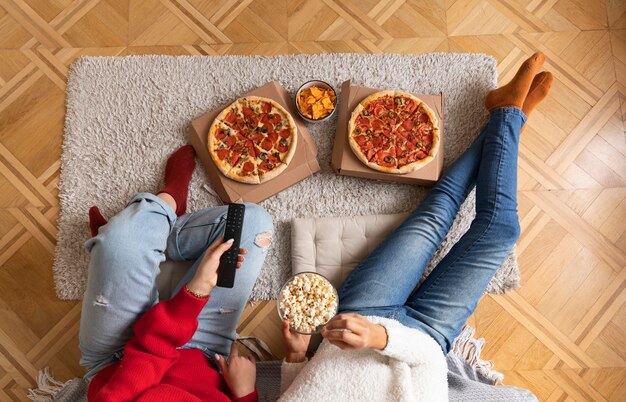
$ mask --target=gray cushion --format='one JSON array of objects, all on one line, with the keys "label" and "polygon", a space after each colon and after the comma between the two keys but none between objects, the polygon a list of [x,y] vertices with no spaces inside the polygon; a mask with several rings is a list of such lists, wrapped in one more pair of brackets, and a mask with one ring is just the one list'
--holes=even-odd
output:
[{"label": "gray cushion", "polygon": [[[335,287],[339,286],[357,264],[380,244],[387,235],[404,221],[409,213],[402,214],[347,217],[301,218],[293,219],[291,235],[292,269],[293,273],[308,271],[317,272],[327,277]],[[425,277],[430,273],[469,228],[475,214],[464,202],[449,231],[434,254],[424,272]],[[519,287],[519,271],[514,247],[487,286],[486,293],[502,293]]]},{"label": "gray cushion", "polygon": [[294,274],[307,271],[320,273],[326,277],[334,286],[338,288],[355,266],[381,243],[386,236],[406,219],[408,213],[401,214],[348,217],[316,218],[299,218],[292,221],[291,241],[292,245],[292,270]]}]

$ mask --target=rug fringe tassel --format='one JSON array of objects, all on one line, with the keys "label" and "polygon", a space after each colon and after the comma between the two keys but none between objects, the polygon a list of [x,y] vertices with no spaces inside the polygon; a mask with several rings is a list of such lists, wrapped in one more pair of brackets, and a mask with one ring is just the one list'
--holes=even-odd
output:
[{"label": "rug fringe tassel", "polygon": [[243,345],[256,355],[258,361],[264,360],[264,357],[260,350],[255,346],[252,340],[256,341],[261,349],[271,356],[275,356],[272,351],[268,344],[261,339],[257,337],[253,336],[249,336],[243,337],[238,336],[237,341]]},{"label": "rug fringe tassel", "polygon": [[52,401],[54,398],[64,386],[68,384],[71,380],[64,383],[55,379],[51,374],[48,367],[46,367],[38,372],[37,383],[37,389],[29,389],[28,398],[33,401],[38,402],[43,402]]},{"label": "rug fringe tassel", "polygon": [[493,361],[481,360],[480,355],[485,344],[485,339],[483,338],[475,339],[475,329],[466,324],[461,333],[454,342],[452,348],[451,352],[455,354],[466,361],[482,375],[489,379],[495,384],[501,383],[504,378],[503,374],[493,369],[494,363]]}]

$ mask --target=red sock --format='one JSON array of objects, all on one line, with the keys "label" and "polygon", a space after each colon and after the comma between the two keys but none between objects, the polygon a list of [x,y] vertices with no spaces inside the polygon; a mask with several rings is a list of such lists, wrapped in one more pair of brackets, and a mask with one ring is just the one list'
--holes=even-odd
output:
[{"label": "red sock", "polygon": [[91,235],[95,237],[98,233],[99,228],[107,223],[106,219],[102,215],[97,206],[92,206],[89,210],[89,226],[91,233]]},{"label": "red sock", "polygon": [[180,216],[186,212],[189,183],[195,166],[195,151],[191,145],[184,145],[176,151],[168,158],[165,170],[164,179],[165,187],[157,193],[166,193],[173,197],[177,205],[176,214]]}]

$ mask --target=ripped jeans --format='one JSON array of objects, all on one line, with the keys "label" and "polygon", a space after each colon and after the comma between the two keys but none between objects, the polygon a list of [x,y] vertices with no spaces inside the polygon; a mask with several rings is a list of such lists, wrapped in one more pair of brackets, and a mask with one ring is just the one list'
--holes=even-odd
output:
[{"label": "ripped jeans", "polygon": [[[192,278],[206,249],[212,243],[224,233],[228,206],[208,208],[178,217],[170,206],[158,197],[148,192],[135,195],[127,207],[99,229],[98,235],[88,240],[85,246],[90,253],[87,287],[83,299],[79,338],[81,357],[80,364],[88,370],[85,379],[90,380],[103,368],[117,361],[122,354],[125,344],[133,335],[132,327],[139,317],[158,302],[158,292],[155,280],[160,271],[159,264],[165,260],[165,250],[172,261],[196,261],[171,294],[174,295]],[[196,348],[204,351],[211,360],[215,352],[228,357],[231,344],[236,338],[236,327],[262,266],[269,247],[272,224],[271,216],[260,206],[247,203],[240,247],[248,249],[243,265],[237,272],[234,287],[230,289],[217,287],[212,291],[210,299],[198,317],[199,326],[192,338],[183,348]]]}]

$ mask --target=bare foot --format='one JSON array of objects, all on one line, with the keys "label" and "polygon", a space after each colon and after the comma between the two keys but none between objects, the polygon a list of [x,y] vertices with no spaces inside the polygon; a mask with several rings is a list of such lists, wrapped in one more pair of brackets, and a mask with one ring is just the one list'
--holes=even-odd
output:
[{"label": "bare foot", "polygon": [[177,208],[177,204],[175,200],[170,194],[166,193],[160,193],[156,195],[170,205],[175,212]]}]

